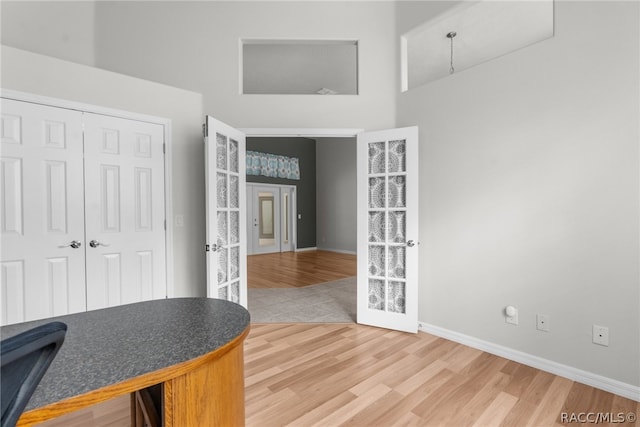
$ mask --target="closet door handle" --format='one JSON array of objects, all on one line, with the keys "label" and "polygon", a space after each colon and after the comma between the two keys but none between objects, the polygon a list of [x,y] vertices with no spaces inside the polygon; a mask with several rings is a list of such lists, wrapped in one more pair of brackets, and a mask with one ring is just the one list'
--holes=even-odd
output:
[{"label": "closet door handle", "polygon": [[57,246],[60,248],[63,248],[70,247],[74,249],[77,249],[81,247],[81,242],[76,240],[74,240],[69,243],[69,244]]},{"label": "closet door handle", "polygon": [[110,246],[110,244],[102,243],[96,240],[91,240],[89,243],[89,244],[92,248],[96,248],[100,246],[104,246],[106,247]]}]

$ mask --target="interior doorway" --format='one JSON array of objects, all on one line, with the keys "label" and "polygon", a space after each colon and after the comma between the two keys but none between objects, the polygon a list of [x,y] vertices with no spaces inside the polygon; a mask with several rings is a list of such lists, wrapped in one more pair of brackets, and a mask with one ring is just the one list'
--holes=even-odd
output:
[{"label": "interior doorway", "polygon": [[[293,218],[297,225],[297,245],[289,253],[249,256],[248,267],[260,263],[257,274],[248,274],[249,309],[254,319],[265,322],[280,321],[316,322],[321,321],[355,321],[356,274],[355,270],[356,250],[356,137],[360,129],[241,129],[247,136],[247,150],[300,158],[300,177],[304,181],[313,175],[312,192],[303,194],[301,187],[297,187],[296,199],[299,210]],[[305,163],[304,156],[294,144],[309,144],[301,139],[313,142],[311,163]],[[346,260],[352,266],[347,274],[340,277],[332,277],[336,271],[336,263],[342,263]],[[249,142],[256,139],[275,144],[271,146],[250,147]],[[289,153],[280,148],[284,145],[291,146]],[[248,230],[256,228],[254,223],[247,223]]]},{"label": "interior doorway", "polygon": [[296,217],[296,205],[295,201],[296,185],[283,185],[247,183],[246,187],[247,207],[247,254],[251,255],[291,251],[296,249],[296,221],[292,220]]}]

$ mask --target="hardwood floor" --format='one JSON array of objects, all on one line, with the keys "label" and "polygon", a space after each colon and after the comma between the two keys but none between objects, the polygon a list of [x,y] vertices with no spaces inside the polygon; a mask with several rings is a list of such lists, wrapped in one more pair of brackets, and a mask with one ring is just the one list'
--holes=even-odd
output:
[{"label": "hardwood floor", "polygon": [[[246,427],[302,426],[381,426],[545,426],[576,425],[580,423],[563,422],[562,414],[570,414],[602,413],[617,417],[619,413],[640,415],[640,403],[424,333],[409,334],[354,324],[254,324],[245,345]],[[129,398],[125,397],[42,424],[48,427],[79,426],[87,427],[128,426]],[[599,423],[606,426],[639,427],[640,422],[630,423]]]},{"label": "hardwood floor", "polygon": [[247,257],[248,288],[283,288],[300,287],[356,276],[356,255],[351,255],[325,251],[308,251],[306,252],[289,252],[259,255],[252,255]]},{"label": "hardwood floor", "polygon": [[[294,426],[394,426],[406,425],[425,426],[546,426],[565,425],[560,414],[599,413],[607,414],[630,413],[640,415],[639,403],[474,349],[423,333],[414,335],[353,324],[253,324],[245,349],[246,405],[247,427]],[[613,425],[639,426],[639,422]]]},{"label": "hardwood floor", "polygon": [[85,409],[70,413],[37,425],[40,427],[131,427],[130,404],[130,395],[124,395],[90,407]]}]

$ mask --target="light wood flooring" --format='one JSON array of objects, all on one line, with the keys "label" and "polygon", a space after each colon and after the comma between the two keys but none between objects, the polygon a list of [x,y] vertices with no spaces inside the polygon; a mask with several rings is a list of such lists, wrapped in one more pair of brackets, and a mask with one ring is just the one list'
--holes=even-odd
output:
[{"label": "light wood flooring", "polygon": [[247,256],[247,279],[249,288],[290,288],[301,287],[356,276],[356,256],[352,255],[318,250],[319,251],[289,252]]},{"label": "light wood flooring", "polygon": [[636,402],[529,367],[424,333],[409,334],[353,324],[262,324],[253,326],[245,349],[246,413],[247,427],[294,426],[541,426],[561,425],[561,412],[573,413],[591,412],[640,414],[640,405]]},{"label": "light wood flooring", "polygon": [[[297,426],[367,426],[543,426],[576,425],[580,423],[562,423],[561,413],[640,414],[640,403],[424,333],[409,334],[354,324],[254,324],[245,345],[246,427]],[[94,412],[75,424],[61,418],[45,424],[49,427],[126,427],[130,400],[126,396],[83,412]],[[640,426],[636,423],[600,423],[606,426]]]}]

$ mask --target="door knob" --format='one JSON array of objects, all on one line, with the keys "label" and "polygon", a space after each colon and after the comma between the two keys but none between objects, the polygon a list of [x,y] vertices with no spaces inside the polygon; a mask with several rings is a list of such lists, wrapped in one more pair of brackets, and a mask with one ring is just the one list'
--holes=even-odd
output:
[{"label": "door knob", "polygon": [[81,246],[81,242],[76,240],[74,240],[69,243],[69,244],[57,246],[60,248],[64,248],[69,247],[76,249],[80,248]]},{"label": "door knob", "polygon": [[100,241],[95,240],[91,240],[89,243],[89,244],[92,248],[96,248],[100,246],[104,246],[106,247],[110,246],[109,244],[98,242]]},{"label": "door knob", "polygon": [[412,240],[410,240],[406,242],[406,245],[409,247],[414,247],[416,244],[417,243]]}]

